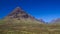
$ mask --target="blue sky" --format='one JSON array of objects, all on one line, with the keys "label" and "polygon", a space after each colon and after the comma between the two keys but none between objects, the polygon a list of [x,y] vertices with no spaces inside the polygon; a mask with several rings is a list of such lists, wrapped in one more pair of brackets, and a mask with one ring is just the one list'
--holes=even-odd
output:
[{"label": "blue sky", "polygon": [[47,22],[51,21],[53,19],[60,18],[60,0],[0,0],[0,19],[4,17],[9,14],[12,10],[18,6],[19,6],[28,13],[32,15],[33,16],[38,19],[42,19]]}]

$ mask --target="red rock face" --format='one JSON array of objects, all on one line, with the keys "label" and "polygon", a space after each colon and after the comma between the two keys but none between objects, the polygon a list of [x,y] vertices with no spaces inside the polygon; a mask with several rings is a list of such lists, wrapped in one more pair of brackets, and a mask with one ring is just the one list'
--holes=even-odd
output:
[{"label": "red rock face", "polygon": [[11,12],[8,16],[8,17],[13,18],[19,18],[17,19],[22,18],[29,18],[33,19],[35,18],[31,16],[21,9],[22,8],[17,7],[16,9]]}]

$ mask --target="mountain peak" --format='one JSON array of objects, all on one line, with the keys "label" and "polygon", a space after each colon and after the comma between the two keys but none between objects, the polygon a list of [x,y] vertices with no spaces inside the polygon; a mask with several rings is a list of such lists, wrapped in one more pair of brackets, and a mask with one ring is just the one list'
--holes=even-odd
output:
[{"label": "mountain peak", "polygon": [[31,18],[31,19],[35,17],[32,17],[32,16],[28,14],[23,10],[19,7],[16,7],[8,16],[8,17],[13,18],[19,18],[17,19],[24,18]]},{"label": "mountain peak", "polygon": [[21,10],[21,7],[16,7],[15,10]]},{"label": "mountain peak", "polygon": [[[39,21],[34,17],[27,13],[19,7],[16,7],[9,15],[5,17],[6,22],[7,21],[11,21],[12,22],[15,21],[16,21],[16,22],[20,20],[24,22],[26,21],[30,23],[30,22],[33,23],[31,22],[36,23],[36,22],[42,24],[43,24],[43,23]],[[10,20],[14,20],[12,21]]]},{"label": "mountain peak", "polygon": [[16,12],[20,12],[23,11],[20,7],[16,7],[12,12],[12,13]]}]

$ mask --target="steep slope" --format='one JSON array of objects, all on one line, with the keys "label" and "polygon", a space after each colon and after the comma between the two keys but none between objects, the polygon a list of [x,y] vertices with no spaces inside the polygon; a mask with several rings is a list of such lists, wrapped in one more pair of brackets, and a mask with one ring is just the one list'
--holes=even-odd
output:
[{"label": "steep slope", "polygon": [[8,16],[8,17],[13,18],[19,18],[17,19],[24,18],[29,18],[33,19],[35,17],[33,17],[28,14],[23,10],[20,8],[18,7],[14,9]]},{"label": "steep slope", "polygon": [[[1,26],[3,27],[0,27],[0,32],[4,33],[2,34],[9,33],[12,34],[10,33],[18,34],[24,34],[22,33],[31,34],[40,34],[42,32],[47,32],[48,31],[46,25],[42,22],[41,22],[32,16],[28,14],[20,8],[18,7],[14,9],[10,14],[5,17],[3,21],[4,21],[4,24],[0,25]],[[18,32],[19,32],[20,33],[18,33]]]},{"label": "steep slope", "polygon": [[[60,34],[59,30],[60,32],[59,28],[60,30],[59,26],[60,28],[59,24],[58,26],[54,25],[47,25],[46,27],[46,25],[42,19],[40,20],[39,20],[28,14],[20,8],[18,7],[16,8],[8,15],[2,20],[0,20],[0,34],[56,34],[56,33]],[[57,22],[57,21],[56,20],[56,22]]]},{"label": "steep slope", "polygon": [[28,14],[23,10],[20,8],[18,7],[14,9],[9,15],[5,17],[5,20],[8,21],[8,20],[11,21],[18,21],[16,22],[21,21],[26,21],[33,22],[34,24],[34,22],[43,24],[43,23],[37,20],[32,16]]}]

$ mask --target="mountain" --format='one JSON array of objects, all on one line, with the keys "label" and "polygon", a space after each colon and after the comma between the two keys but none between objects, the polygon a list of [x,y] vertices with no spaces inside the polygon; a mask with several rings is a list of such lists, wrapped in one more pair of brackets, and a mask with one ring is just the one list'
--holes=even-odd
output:
[{"label": "mountain", "polygon": [[49,23],[54,24],[60,24],[60,18],[56,18],[58,19],[54,19]]},{"label": "mountain", "polygon": [[[27,34],[40,34],[40,30],[42,32],[43,30],[43,32],[47,31],[47,28],[45,24],[34,17],[28,14],[23,10],[19,7],[16,8],[9,14],[1,21],[0,22],[2,25],[0,25],[1,27],[0,28],[0,32],[4,34],[6,33],[11,34],[11,33],[15,34],[24,34],[22,33]],[[18,33],[18,32],[19,32],[20,33]]]},{"label": "mountain", "polygon": [[29,18],[34,19],[34,17],[33,17],[25,12],[25,11],[18,7],[14,9],[8,16],[10,18],[19,18],[17,19],[24,18]]},{"label": "mountain", "polygon": [[[41,19],[39,20],[27,13],[19,7],[18,7],[14,9],[11,13],[7,15],[4,19],[0,20],[0,34],[54,34],[56,33],[60,34],[59,30],[60,32],[59,28],[60,30],[59,26],[60,28],[60,26],[50,25],[46,25],[43,19]],[[58,20],[53,20],[53,23],[57,22],[55,23],[60,22],[60,19],[56,19]]]},{"label": "mountain", "polygon": [[10,14],[5,17],[5,20],[8,21],[8,20],[11,21],[18,21],[16,22],[21,21],[25,22],[26,21],[35,23],[33,22],[38,23],[44,24],[43,23],[37,20],[36,19],[36,18],[27,13],[19,7],[18,7],[14,9]]}]

